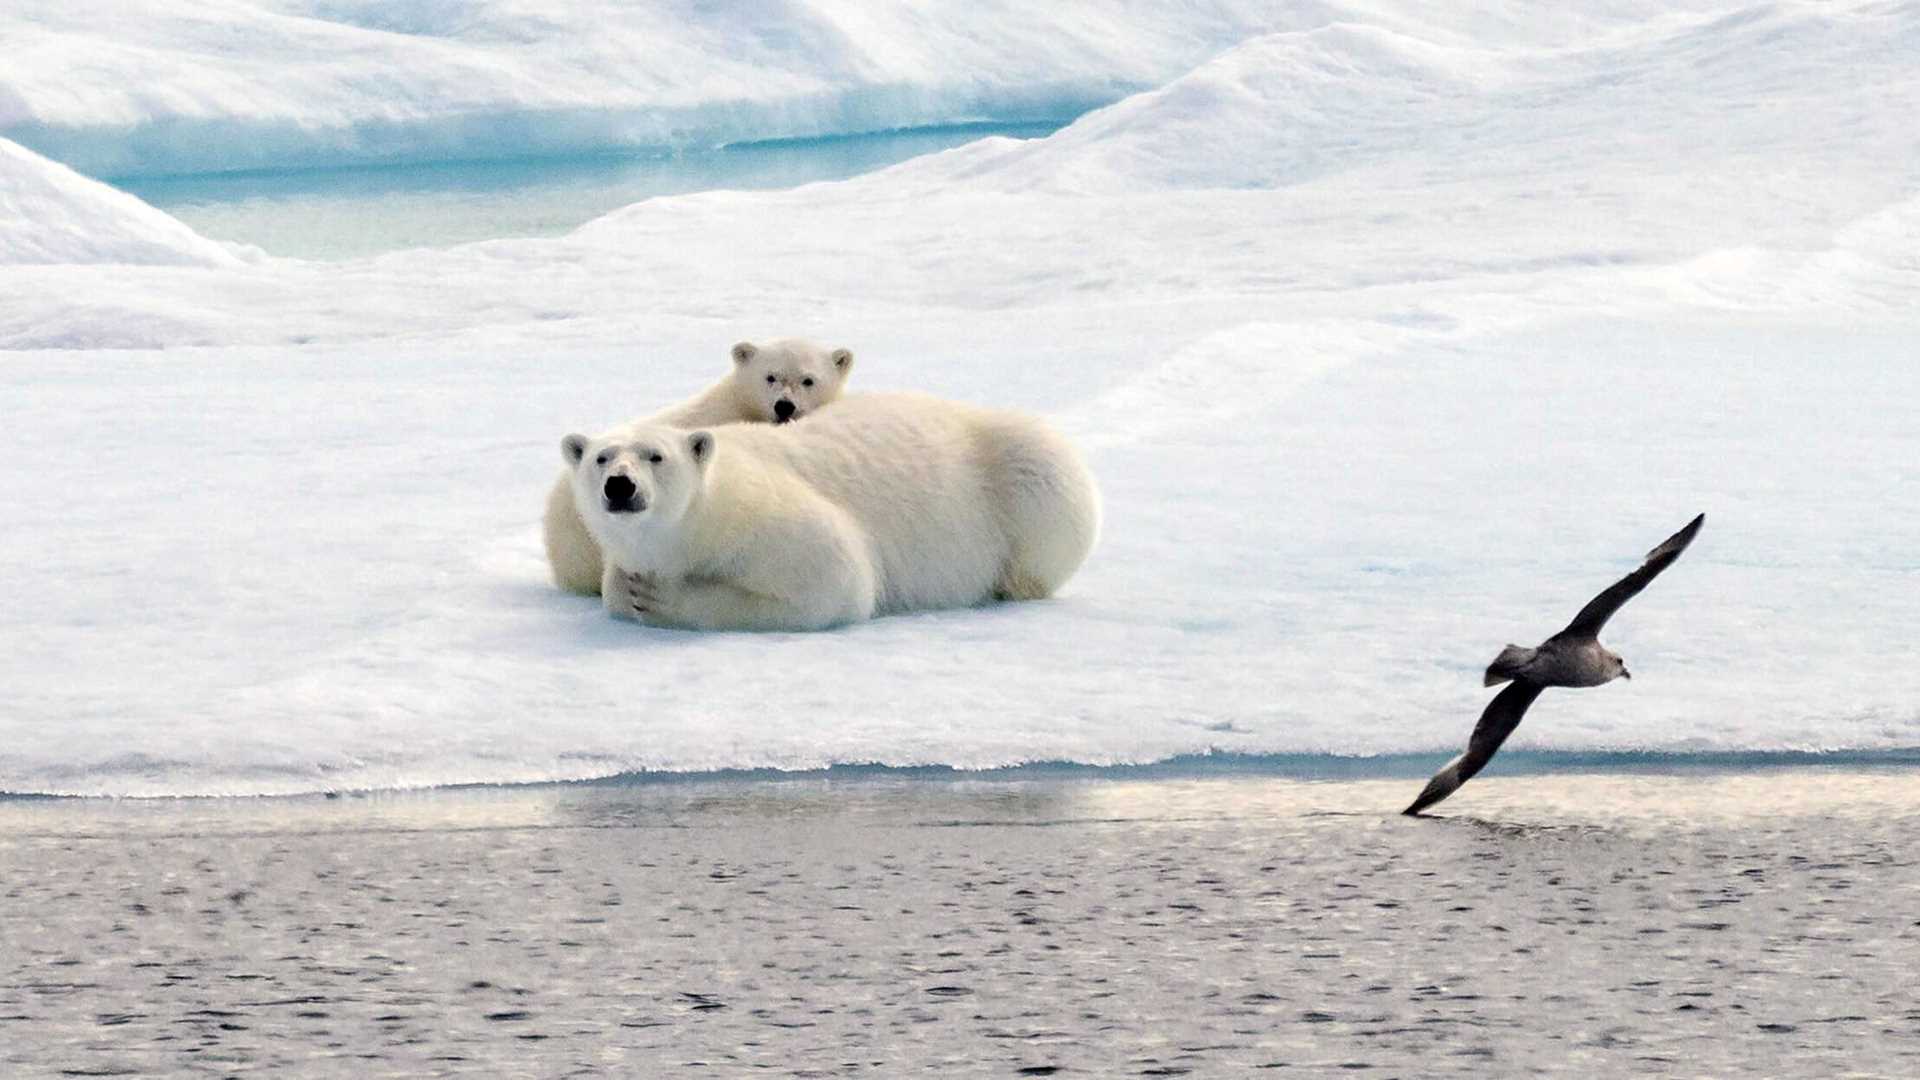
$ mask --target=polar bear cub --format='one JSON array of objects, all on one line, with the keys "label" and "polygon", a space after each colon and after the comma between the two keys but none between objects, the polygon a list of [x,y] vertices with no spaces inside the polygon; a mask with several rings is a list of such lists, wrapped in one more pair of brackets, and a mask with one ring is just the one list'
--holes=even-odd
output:
[{"label": "polar bear cub", "polygon": [[801,418],[834,401],[840,395],[853,361],[853,352],[842,347],[829,351],[804,339],[781,339],[762,345],[742,341],[731,348],[733,369],[727,376],[691,400],[649,418],[649,422],[665,422],[688,429],[737,422],[785,423]]},{"label": "polar bear cub", "polygon": [[790,427],[736,424],[692,431],[666,424],[641,424],[594,439],[571,434],[561,443],[576,502],[608,562],[601,593],[610,613],[658,626],[708,630],[817,630],[889,613],[1050,596],[1080,567],[1098,536],[1101,503],[1091,474],[1075,447],[1033,417],[910,394],[851,395],[806,424]]},{"label": "polar bear cub", "polygon": [[[647,417],[637,423],[660,423],[690,429],[738,422],[785,423],[800,419],[833,402],[840,396],[853,363],[853,353],[845,347],[830,350],[798,338],[774,340],[763,345],[743,341],[731,347],[732,369],[729,374],[692,399]],[[550,491],[544,518],[544,539],[553,579],[561,589],[586,595],[599,594],[604,570],[601,553],[575,507],[569,471],[561,474]]]}]

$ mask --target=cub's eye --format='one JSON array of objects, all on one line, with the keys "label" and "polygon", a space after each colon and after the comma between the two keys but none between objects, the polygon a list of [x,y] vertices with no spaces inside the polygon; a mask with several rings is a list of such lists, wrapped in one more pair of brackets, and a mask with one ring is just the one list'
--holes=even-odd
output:
[{"label": "cub's eye", "polygon": [[770,374],[766,376],[766,382],[769,384],[773,384],[777,381],[774,375]]},{"label": "cub's eye", "polygon": [[662,455],[656,452],[650,455],[649,458],[650,463],[655,464],[661,464],[664,460]]},{"label": "cub's eye", "polygon": [[811,388],[814,384],[814,379],[810,377],[802,379],[802,386]]},{"label": "cub's eye", "polygon": [[601,466],[605,466],[609,460],[609,453],[603,452],[596,457],[596,463]]}]

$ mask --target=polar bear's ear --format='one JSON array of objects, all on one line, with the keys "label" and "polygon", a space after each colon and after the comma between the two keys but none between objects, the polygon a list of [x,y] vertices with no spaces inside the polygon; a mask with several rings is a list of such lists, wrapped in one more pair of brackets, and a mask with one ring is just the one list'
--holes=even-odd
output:
[{"label": "polar bear's ear", "polygon": [[851,350],[844,348],[837,348],[829,355],[836,369],[842,374],[849,371],[854,357]]},{"label": "polar bear's ear", "polygon": [[715,440],[710,432],[702,430],[693,432],[688,436],[687,446],[693,461],[703,469],[711,460],[714,452]]},{"label": "polar bear's ear", "polygon": [[731,354],[735,364],[744,364],[753,358],[758,352],[757,346],[750,342],[742,341],[732,347]]},{"label": "polar bear's ear", "polygon": [[569,434],[562,439],[561,446],[565,462],[570,466],[577,466],[583,458],[589,442],[586,436],[579,434]]}]

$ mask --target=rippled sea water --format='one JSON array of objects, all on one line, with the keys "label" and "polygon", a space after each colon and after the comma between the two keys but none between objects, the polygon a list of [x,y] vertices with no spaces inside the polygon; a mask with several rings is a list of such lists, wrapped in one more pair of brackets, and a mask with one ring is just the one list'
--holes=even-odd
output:
[{"label": "rippled sea water", "polygon": [[489,789],[371,798],[149,802],[29,800],[0,803],[0,1070],[9,1075],[795,1075],[1236,1075],[1255,1068],[1287,1075],[1913,1075],[1920,1070],[1920,1007],[1910,991],[1920,939],[1919,773],[1894,769],[1795,768],[1687,776],[1593,774],[1481,779],[1424,821],[1394,814],[1417,785],[1401,780],[1311,782],[1255,777],[1175,781],[825,781]]}]

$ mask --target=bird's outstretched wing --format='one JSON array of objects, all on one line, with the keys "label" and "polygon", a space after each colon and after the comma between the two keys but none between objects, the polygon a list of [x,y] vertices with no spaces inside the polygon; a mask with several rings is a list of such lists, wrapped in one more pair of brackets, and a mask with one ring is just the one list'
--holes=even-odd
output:
[{"label": "bird's outstretched wing", "polygon": [[1704,512],[1648,553],[1642,565],[1599,594],[1584,607],[1557,637],[1596,637],[1612,615],[1680,556],[1692,541],[1704,522]]},{"label": "bird's outstretched wing", "polygon": [[1466,750],[1436,773],[1416,799],[1403,813],[1413,815],[1446,798],[1486,765],[1523,718],[1527,710],[1545,687],[1535,683],[1515,680],[1489,702],[1470,737]]}]

